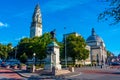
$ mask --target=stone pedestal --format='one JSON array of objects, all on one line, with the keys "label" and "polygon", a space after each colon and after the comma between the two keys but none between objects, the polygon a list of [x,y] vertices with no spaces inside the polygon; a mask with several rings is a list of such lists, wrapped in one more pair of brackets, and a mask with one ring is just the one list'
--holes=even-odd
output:
[{"label": "stone pedestal", "polygon": [[59,47],[56,42],[55,43],[54,41],[50,43],[47,47],[47,58],[45,59],[46,61],[44,69],[49,70],[53,71],[52,70],[52,68],[55,67],[55,69],[60,70],[61,70],[60,59],[59,53],[60,55],[59,51]]}]

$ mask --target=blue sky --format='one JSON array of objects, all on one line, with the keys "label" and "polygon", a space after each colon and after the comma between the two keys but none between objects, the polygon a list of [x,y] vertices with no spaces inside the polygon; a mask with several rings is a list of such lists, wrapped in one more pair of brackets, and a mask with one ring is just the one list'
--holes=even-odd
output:
[{"label": "blue sky", "polygon": [[[32,19],[33,12],[36,4],[39,2],[42,15],[43,33],[48,32],[54,29],[56,29],[56,35],[58,40],[62,42],[63,34],[72,32],[76,32],[80,34],[86,39],[87,39],[87,37],[91,35],[91,28],[95,28],[96,33],[100,36],[101,36],[105,43],[107,50],[109,50],[117,55],[119,52],[120,54],[120,24],[115,25],[113,26],[109,26],[109,22],[102,22],[104,21],[98,22],[97,17],[100,12],[104,11],[107,6],[108,8],[108,3],[103,0],[102,1],[102,2],[99,0],[1,0],[0,3],[0,43],[6,44],[10,42],[15,46],[19,41],[20,39],[25,37],[29,37],[30,31],[30,27]],[[64,27],[66,27],[66,30],[64,30]]]}]

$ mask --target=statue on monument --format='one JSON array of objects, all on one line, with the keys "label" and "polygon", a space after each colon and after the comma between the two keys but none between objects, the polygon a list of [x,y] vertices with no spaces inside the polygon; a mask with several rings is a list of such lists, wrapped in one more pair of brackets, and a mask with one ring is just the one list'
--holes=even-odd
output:
[{"label": "statue on monument", "polygon": [[55,33],[56,35],[55,30],[56,32],[55,28],[54,30],[50,32],[51,36],[52,36],[51,39],[55,39]]},{"label": "statue on monument", "polygon": [[51,41],[49,45],[48,43],[47,50],[47,56],[45,60],[46,60],[46,65],[45,63],[44,69],[48,70],[52,70],[52,73],[55,74],[56,74],[56,70],[61,70],[60,58],[59,55],[60,57],[59,47],[55,41],[54,41],[56,37],[55,38],[56,31],[55,33],[56,30],[55,29],[50,32],[50,33],[52,41]]}]

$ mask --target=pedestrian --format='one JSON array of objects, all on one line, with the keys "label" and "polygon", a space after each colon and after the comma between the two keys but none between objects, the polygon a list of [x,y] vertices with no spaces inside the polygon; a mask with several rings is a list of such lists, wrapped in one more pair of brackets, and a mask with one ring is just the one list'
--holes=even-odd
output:
[{"label": "pedestrian", "polygon": [[96,64],[94,64],[95,69],[96,68]]},{"label": "pedestrian", "polygon": [[102,66],[101,64],[101,68],[102,70]]}]

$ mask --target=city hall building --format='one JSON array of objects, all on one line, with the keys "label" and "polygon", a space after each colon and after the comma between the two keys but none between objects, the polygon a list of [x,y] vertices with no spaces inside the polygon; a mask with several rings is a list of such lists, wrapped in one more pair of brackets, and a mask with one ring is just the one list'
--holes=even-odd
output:
[{"label": "city hall building", "polygon": [[87,38],[86,42],[88,46],[89,44],[90,48],[90,54],[91,62],[95,62],[99,64],[105,64],[107,59],[107,53],[104,42],[101,37],[96,34],[94,28],[92,28],[91,35]]}]

